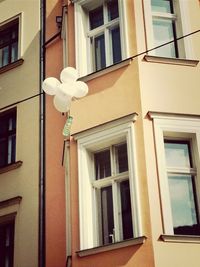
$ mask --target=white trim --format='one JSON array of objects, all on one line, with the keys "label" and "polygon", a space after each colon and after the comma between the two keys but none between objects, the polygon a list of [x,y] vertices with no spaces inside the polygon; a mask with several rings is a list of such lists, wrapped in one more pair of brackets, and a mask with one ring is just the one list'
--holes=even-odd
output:
[{"label": "white trim", "polygon": [[[164,233],[168,235],[173,235],[173,231],[172,214],[170,201],[168,180],[167,175],[167,171],[165,158],[164,143],[164,137],[170,136],[177,138],[177,137],[184,138],[191,138],[193,145],[193,151],[195,163],[195,168],[197,172],[197,185],[200,183],[200,175],[199,177],[200,169],[200,117],[196,116],[184,115],[180,115],[161,113],[156,113],[150,112],[149,115],[153,119],[154,123],[154,130],[155,142],[157,158],[158,168],[159,182],[161,198],[161,203],[163,214],[163,219]],[[199,203],[200,197],[200,191],[198,186],[196,186],[198,201]]]},{"label": "white trim", "polygon": [[127,240],[121,242],[117,242],[109,245],[99,247],[95,247],[91,249],[89,249],[78,251],[76,252],[79,257],[82,257],[92,255],[99,253],[100,253],[113,250],[122,248],[136,245],[140,245],[144,244],[147,238],[145,236],[141,236],[139,237]]},{"label": "white trim", "polygon": [[[158,12],[153,12],[151,8],[151,1],[149,0],[143,0],[144,5],[145,21],[146,28],[147,44],[147,48],[148,50],[153,48],[157,45],[154,44],[154,35],[153,31],[152,18],[154,17],[158,18],[162,18],[174,20],[176,21],[176,28],[177,38],[178,38],[191,32],[191,26],[189,17],[188,6],[188,1],[182,0],[173,0],[174,12],[174,14]],[[187,58],[194,59],[194,53],[191,38],[185,38],[183,39],[178,41],[178,46],[179,58]],[[148,54],[154,56],[155,54],[155,49]]]},{"label": "white trim", "polygon": [[[93,64],[93,56],[91,55],[91,51],[90,38],[88,38],[88,20],[87,10],[92,9],[104,3],[104,0],[100,1],[94,0],[96,1],[86,0],[77,0],[73,1],[75,10],[75,39],[76,49],[75,47],[76,53],[76,67],[80,76],[84,76],[90,73],[94,72]],[[125,1],[123,0],[118,0],[119,10],[119,17],[114,20],[110,22],[106,22],[103,26],[93,30],[89,31],[89,35],[95,32],[95,34],[103,28],[104,35],[108,34],[109,25],[115,25],[115,23],[119,24],[120,31],[121,49],[122,61],[127,57],[129,48],[128,47],[128,42],[127,23],[125,23],[126,18],[126,14]],[[105,46],[106,52],[106,66],[110,66],[112,63],[111,59],[110,54],[111,47],[107,45]],[[85,53],[82,52],[85,51]]]},{"label": "white trim", "polygon": [[92,181],[91,179],[93,172],[92,164],[87,163],[92,161],[89,151],[94,152],[98,148],[104,147],[108,145],[114,145],[126,140],[127,144],[127,150],[129,161],[129,175],[130,191],[132,207],[132,216],[134,237],[137,237],[142,232],[141,227],[141,220],[139,194],[139,188],[138,188],[136,164],[134,156],[135,148],[133,119],[136,116],[131,115],[117,120],[116,121],[105,124],[76,135],[75,139],[78,143],[78,165],[79,187],[79,210],[80,232],[80,248],[81,250],[95,247],[99,245],[98,234],[98,228],[97,215],[98,214],[91,212],[97,210],[95,204],[95,192],[91,185]]}]

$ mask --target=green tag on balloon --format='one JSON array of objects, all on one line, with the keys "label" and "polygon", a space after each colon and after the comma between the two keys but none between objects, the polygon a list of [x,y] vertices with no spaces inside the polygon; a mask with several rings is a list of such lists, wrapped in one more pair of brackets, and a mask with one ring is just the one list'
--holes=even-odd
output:
[{"label": "green tag on balloon", "polygon": [[71,117],[70,115],[67,119],[63,129],[63,135],[66,136],[70,136],[70,131],[73,119],[72,115]]}]

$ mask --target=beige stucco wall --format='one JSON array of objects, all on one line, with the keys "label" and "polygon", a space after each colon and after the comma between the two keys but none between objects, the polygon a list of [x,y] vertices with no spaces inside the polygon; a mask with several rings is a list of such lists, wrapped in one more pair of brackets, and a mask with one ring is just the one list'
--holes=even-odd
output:
[{"label": "beige stucco wall", "polygon": [[[22,196],[22,200],[19,206],[16,218],[15,229],[14,267],[34,267],[38,266],[38,202],[39,168],[39,98],[36,97],[32,99],[15,105],[17,108],[17,124],[16,161],[20,160],[24,163],[17,169],[1,174],[0,175],[0,201],[18,196]],[[22,65],[1,74],[0,75],[0,108],[7,106],[26,98],[34,95],[39,92],[39,22],[40,16],[39,11],[39,0],[5,0],[0,2],[0,24],[16,15],[21,14],[21,56],[24,60]]]},{"label": "beige stucco wall", "polygon": [[[200,81],[200,63],[196,67],[146,62],[143,59],[144,56],[139,56],[138,61],[142,111],[141,116],[143,120],[143,127],[145,152],[144,157],[146,166],[148,187],[150,207],[150,212],[155,262],[155,267],[180,266],[184,267],[189,266],[197,267],[200,259],[199,252],[198,253],[200,244],[172,243],[159,241],[160,234],[163,234],[162,213],[160,200],[159,181],[157,170],[157,164],[155,152],[155,148],[152,121],[148,119],[147,115],[148,111],[169,112],[187,114],[200,114],[200,107],[199,103],[200,95],[199,87]],[[147,48],[145,32],[140,29],[145,28],[144,21],[144,16],[142,4],[136,0],[137,12],[134,13],[137,18],[137,22],[136,26],[137,38],[138,52],[142,52]],[[196,0],[186,0],[188,3],[188,13],[190,17],[188,23],[191,32],[199,29],[200,21],[199,2]],[[191,40],[194,59],[200,60],[200,34],[198,33],[190,37]]]}]

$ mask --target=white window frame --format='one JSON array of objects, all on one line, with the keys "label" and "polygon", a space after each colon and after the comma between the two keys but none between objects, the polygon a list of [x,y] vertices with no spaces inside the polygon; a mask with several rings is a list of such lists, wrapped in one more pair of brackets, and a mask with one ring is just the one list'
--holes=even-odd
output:
[{"label": "white window frame", "polygon": [[[91,50],[90,39],[88,35],[89,24],[89,20],[88,11],[94,9],[103,4],[104,0],[73,0],[75,11],[75,35],[76,63],[76,67],[80,76],[84,76],[95,71],[93,65],[94,64],[93,57]],[[121,47],[121,52],[122,60],[126,59],[129,55],[128,54],[129,49],[128,44],[127,25],[125,20],[127,12],[126,11],[126,1],[122,0],[118,0],[119,14],[119,18],[115,19],[113,24],[119,24],[120,31]],[[112,59],[113,58],[109,57],[110,52],[108,50],[111,48],[108,48],[106,52],[106,66],[112,65]],[[100,29],[93,29],[95,30],[89,31],[94,33]],[[109,22],[106,27],[113,23],[113,22]]]},{"label": "white window frame", "polygon": [[[19,14],[1,23],[0,24],[0,28],[4,27],[6,28],[8,27],[9,29],[9,24],[13,21],[17,19],[18,19],[18,55],[17,60],[19,60],[22,56],[22,41],[21,43],[22,37],[22,13]],[[8,65],[11,64],[10,62]]]},{"label": "white window frame", "polygon": [[[176,21],[176,32],[177,38],[181,37],[190,33],[192,30],[190,22],[190,18],[188,10],[189,8],[188,4],[189,5],[188,1],[182,0],[173,0],[174,14],[169,14],[169,18],[172,20]],[[147,50],[149,50],[155,48],[154,42],[153,25],[153,20],[152,20],[154,16],[157,17],[163,18],[163,17],[167,16],[166,13],[156,12],[152,12],[151,5],[151,0],[143,0],[145,13],[145,22],[146,32],[147,46]],[[179,41],[178,42],[178,51],[179,57],[177,58],[181,58],[194,59],[194,51],[193,51],[191,38],[184,38]],[[153,56],[157,56],[155,54],[155,50],[151,50],[148,54]]]},{"label": "white window frame", "polygon": [[78,161],[79,195],[79,214],[80,236],[80,250],[97,247],[100,243],[99,237],[98,220],[98,210],[96,205],[95,192],[92,186],[94,174],[93,153],[98,150],[109,146],[110,145],[118,144],[125,141],[127,142],[127,148],[129,171],[129,178],[130,194],[132,210],[132,218],[134,237],[138,237],[141,236],[141,218],[139,200],[139,192],[135,154],[134,126],[133,122],[137,119],[135,114],[105,124],[94,128],[79,134],[73,135],[78,144]]},{"label": "white window frame", "polygon": [[200,203],[200,116],[191,116],[167,114],[158,113],[150,112],[149,114],[153,121],[155,141],[158,169],[160,192],[162,211],[163,224],[163,228],[164,234],[170,235],[174,235],[173,227],[172,214],[170,199],[167,173],[168,169],[166,165],[164,143],[164,138],[169,137],[173,139],[182,140],[190,139],[192,146],[192,152],[194,167],[196,174],[196,181],[195,179],[198,208],[198,217],[200,214],[200,209],[199,211]]}]

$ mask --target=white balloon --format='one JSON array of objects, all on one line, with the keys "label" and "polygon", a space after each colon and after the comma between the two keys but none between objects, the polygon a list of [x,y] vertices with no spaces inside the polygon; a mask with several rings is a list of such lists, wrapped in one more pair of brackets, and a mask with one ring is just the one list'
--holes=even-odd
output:
[{"label": "white balloon", "polygon": [[44,92],[50,95],[55,95],[57,90],[57,86],[61,85],[60,84],[60,81],[57,79],[53,77],[48,77],[50,78],[47,78],[43,81],[42,86],[42,90],[43,88]]},{"label": "white balloon", "polygon": [[78,77],[78,73],[76,69],[72,67],[69,67],[65,68],[62,70],[60,75],[60,79],[63,83],[72,82],[76,81]]},{"label": "white balloon", "polygon": [[60,95],[55,95],[54,98],[53,102],[56,109],[60,112],[68,112],[70,108],[71,104],[71,98],[67,96],[63,97],[60,97]]},{"label": "white balloon", "polygon": [[64,94],[69,95],[67,96],[73,97],[76,89],[76,82],[70,82],[72,83],[66,82],[68,83],[63,83],[60,85],[59,86],[59,91],[60,89],[63,93]]},{"label": "white balloon", "polygon": [[87,95],[88,93],[88,89],[89,91],[87,84],[81,81],[77,81],[75,85],[76,87],[76,89],[74,95],[75,98],[81,98]]}]

